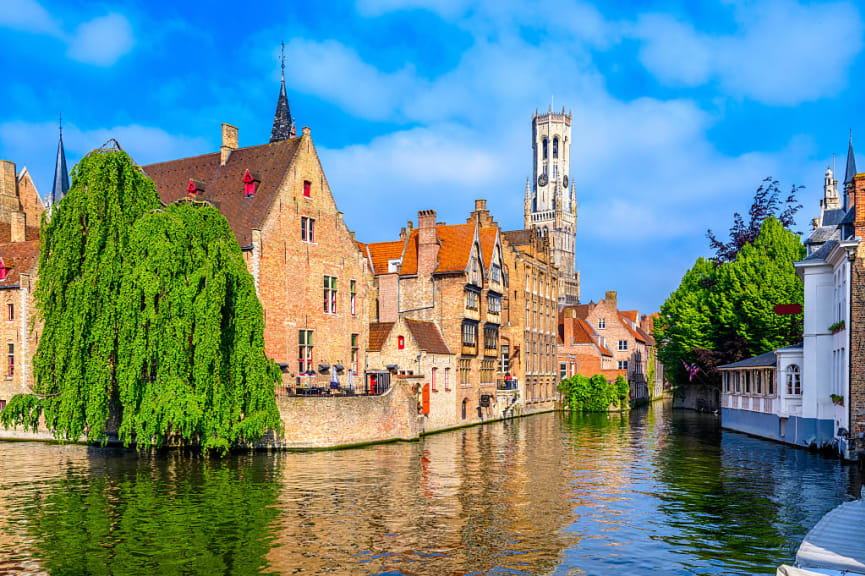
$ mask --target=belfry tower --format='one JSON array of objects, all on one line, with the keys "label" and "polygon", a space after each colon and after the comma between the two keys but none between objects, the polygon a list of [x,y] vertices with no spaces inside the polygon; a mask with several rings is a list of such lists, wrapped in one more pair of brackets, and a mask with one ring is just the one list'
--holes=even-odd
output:
[{"label": "belfry tower", "polygon": [[561,113],[554,113],[551,106],[549,112],[544,114],[534,113],[532,120],[533,172],[532,180],[526,182],[524,213],[524,229],[536,228],[539,234],[549,237],[553,261],[559,270],[559,306],[579,304],[580,298],[580,279],[575,267],[575,239],[577,216],[577,204],[575,187],[570,181],[569,170],[571,135],[571,115],[563,109]]}]

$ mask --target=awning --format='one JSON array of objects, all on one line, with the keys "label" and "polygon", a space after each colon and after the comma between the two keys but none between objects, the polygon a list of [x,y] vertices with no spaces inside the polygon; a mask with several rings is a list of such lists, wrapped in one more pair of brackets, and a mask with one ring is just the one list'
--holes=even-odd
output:
[{"label": "awning", "polygon": [[797,563],[801,568],[814,569],[845,570],[852,573],[865,574],[865,503],[862,499],[840,505],[825,515],[806,535],[797,553]]}]

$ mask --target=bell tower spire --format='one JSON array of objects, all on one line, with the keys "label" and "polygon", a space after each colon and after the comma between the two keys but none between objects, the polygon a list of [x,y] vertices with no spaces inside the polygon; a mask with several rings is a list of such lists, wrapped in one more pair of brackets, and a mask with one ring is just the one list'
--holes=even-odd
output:
[{"label": "bell tower spire", "polygon": [[62,114],[59,120],[59,140],[56,159],[54,179],[52,189],[49,198],[49,210],[53,210],[54,206],[63,199],[69,188],[69,181],[62,135]]},{"label": "bell tower spire", "polygon": [[279,96],[275,114],[270,142],[272,143],[292,138],[296,135],[294,120],[291,116],[285,85],[285,77],[284,73],[285,69],[284,41],[281,46],[281,53],[280,57],[281,67],[281,83]]}]

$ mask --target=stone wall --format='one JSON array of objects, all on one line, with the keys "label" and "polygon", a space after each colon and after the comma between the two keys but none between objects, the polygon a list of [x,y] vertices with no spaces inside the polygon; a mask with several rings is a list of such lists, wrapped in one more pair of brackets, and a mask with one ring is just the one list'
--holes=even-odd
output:
[{"label": "stone wall", "polygon": [[380,396],[320,396],[278,397],[277,402],[285,427],[284,436],[272,445],[278,448],[327,448],[393,440],[411,440],[419,437],[421,431],[416,398],[409,383],[396,382],[387,393]]}]

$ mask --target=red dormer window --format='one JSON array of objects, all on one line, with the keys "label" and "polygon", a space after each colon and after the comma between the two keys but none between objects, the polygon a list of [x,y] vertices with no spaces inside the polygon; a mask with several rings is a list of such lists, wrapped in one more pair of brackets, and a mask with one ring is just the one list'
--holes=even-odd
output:
[{"label": "red dormer window", "polygon": [[311,198],[311,182],[309,181],[304,181],[303,186],[303,196],[307,198]]},{"label": "red dormer window", "polygon": [[202,182],[190,178],[187,188],[188,197],[193,198],[204,191],[204,187]]},{"label": "red dormer window", "polygon": [[401,336],[398,336],[398,349],[400,350],[404,349],[405,345],[405,341],[403,336],[399,335]]},{"label": "red dormer window", "polygon": [[256,185],[258,181],[254,174],[247,170],[246,170],[243,177],[244,191],[244,197],[251,197],[255,195],[256,191]]},{"label": "red dormer window", "polygon": [[7,276],[8,270],[8,269],[5,265],[1,257],[0,259],[0,281],[5,280]]}]

